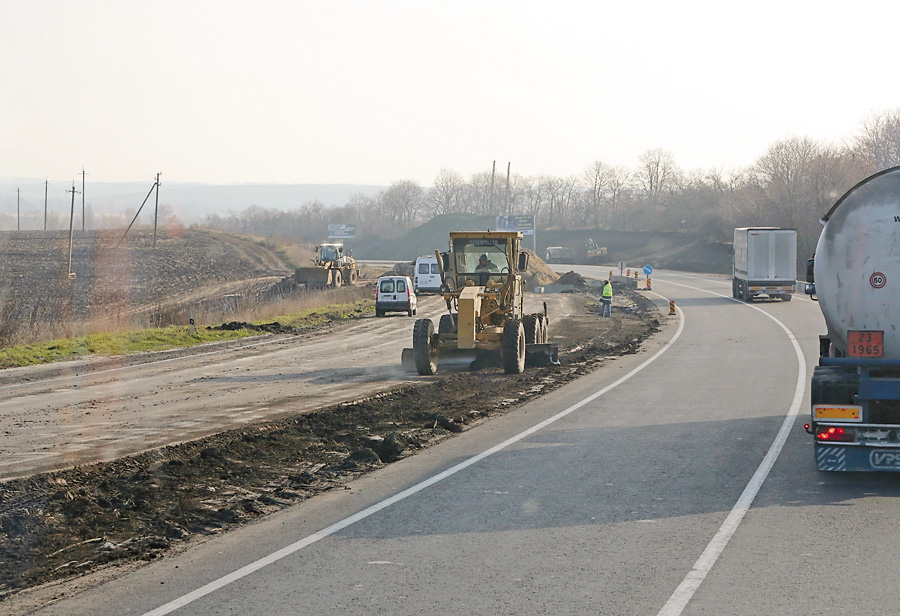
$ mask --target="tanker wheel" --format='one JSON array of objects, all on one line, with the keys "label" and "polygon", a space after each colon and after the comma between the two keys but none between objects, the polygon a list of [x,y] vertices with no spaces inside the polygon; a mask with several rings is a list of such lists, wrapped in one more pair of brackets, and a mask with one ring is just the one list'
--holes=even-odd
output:
[{"label": "tanker wheel", "polygon": [[540,324],[535,314],[525,315],[522,321],[525,335],[525,340],[526,344],[532,344],[540,341]]},{"label": "tanker wheel", "polygon": [[522,323],[515,319],[510,319],[506,321],[501,338],[502,361],[504,370],[507,374],[520,374],[524,371],[525,363],[525,332]]},{"label": "tanker wheel", "polygon": [[455,321],[454,323],[453,315],[449,314],[442,314],[440,320],[439,319],[438,334],[450,334],[456,331]]},{"label": "tanker wheel", "polygon": [[340,269],[336,269],[332,271],[332,282],[331,286],[334,288],[342,287],[342,274]]},{"label": "tanker wheel", "polygon": [[432,340],[434,332],[434,326],[431,319],[419,319],[414,323],[413,338],[413,348],[415,365],[418,374],[425,376],[435,375],[437,372],[437,349]]}]

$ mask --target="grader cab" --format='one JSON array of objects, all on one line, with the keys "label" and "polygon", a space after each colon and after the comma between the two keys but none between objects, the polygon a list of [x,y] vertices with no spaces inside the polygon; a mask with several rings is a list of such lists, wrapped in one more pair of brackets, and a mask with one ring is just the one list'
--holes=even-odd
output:
[{"label": "grader cab", "polygon": [[542,312],[524,314],[524,284],[520,272],[527,270],[528,254],[521,250],[522,232],[451,232],[449,252],[436,253],[441,270],[442,290],[448,313],[441,315],[436,332],[431,319],[418,319],[414,325],[413,347],[403,351],[403,365],[423,375],[435,375],[441,365],[469,365],[480,359],[501,365],[506,373],[515,374],[523,372],[526,362],[545,365],[557,362],[557,346],[547,343],[549,322],[545,303]]}]

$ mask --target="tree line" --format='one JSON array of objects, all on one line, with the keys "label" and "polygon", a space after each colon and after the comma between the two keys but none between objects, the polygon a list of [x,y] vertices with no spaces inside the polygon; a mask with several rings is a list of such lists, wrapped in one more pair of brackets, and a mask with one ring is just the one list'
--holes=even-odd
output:
[{"label": "tree line", "polygon": [[429,188],[410,180],[398,180],[374,196],[358,194],[339,207],[326,208],[320,201],[307,202],[290,212],[253,206],[229,215],[208,214],[204,226],[240,233],[282,237],[315,244],[324,238],[329,223],[356,224],[358,237],[371,234],[389,240],[435,217],[446,214],[498,215],[515,214],[534,215],[537,229],[600,228],[633,231],[686,231],[714,240],[729,241],[736,226],[776,226],[797,228],[800,255],[811,254],[819,237],[819,220],[842,194],[871,173],[900,164],[900,108],[876,112],[861,121],[857,133],[842,144],[826,144],[807,137],[789,137],[775,142],[748,168],[732,171],[717,169],[686,171],[680,168],[671,152],[653,148],[640,156],[636,167],[612,166],[596,160],[580,173],[566,177],[510,175],[509,179],[485,171],[467,178],[450,169],[441,169]]}]

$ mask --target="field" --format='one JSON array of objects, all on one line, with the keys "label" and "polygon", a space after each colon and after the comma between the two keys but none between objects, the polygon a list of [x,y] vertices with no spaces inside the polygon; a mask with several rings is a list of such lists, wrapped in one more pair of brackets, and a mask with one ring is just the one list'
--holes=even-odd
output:
[{"label": "field", "polygon": [[242,303],[256,301],[293,269],[272,249],[247,240],[198,230],[186,229],[159,233],[155,244],[152,230],[132,230],[124,239],[122,230],[74,232],[71,251],[71,276],[68,271],[69,259],[69,233],[57,231],[0,232],[0,344],[20,343],[123,328],[187,323],[191,313],[213,314],[218,319]]}]

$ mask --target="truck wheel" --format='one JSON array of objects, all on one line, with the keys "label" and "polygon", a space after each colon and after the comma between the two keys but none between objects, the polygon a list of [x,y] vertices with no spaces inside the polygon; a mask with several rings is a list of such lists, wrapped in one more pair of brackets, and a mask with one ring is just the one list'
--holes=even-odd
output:
[{"label": "truck wheel", "polygon": [[440,317],[438,330],[439,334],[450,334],[455,332],[455,325],[453,315],[449,314],[444,314]]},{"label": "truck wheel", "polygon": [[342,287],[342,277],[341,270],[336,269],[332,271],[332,282],[331,286],[334,288]]},{"label": "truck wheel", "polygon": [[532,344],[540,341],[540,326],[536,315],[531,314],[524,317],[522,321],[525,335],[525,340],[526,344]]},{"label": "truck wheel", "polygon": [[433,322],[429,319],[419,319],[414,323],[413,338],[413,345],[414,357],[417,373],[424,376],[430,376],[437,374],[437,349],[432,342],[432,337],[434,333],[434,327]]},{"label": "truck wheel", "polygon": [[791,301],[792,297],[793,296],[789,294],[785,294],[781,296],[781,299],[786,302],[787,302]]},{"label": "truck wheel", "polygon": [[523,325],[517,319],[510,319],[506,321],[501,338],[501,344],[502,360],[504,371],[508,374],[520,374],[524,371],[525,363],[525,333]]}]

